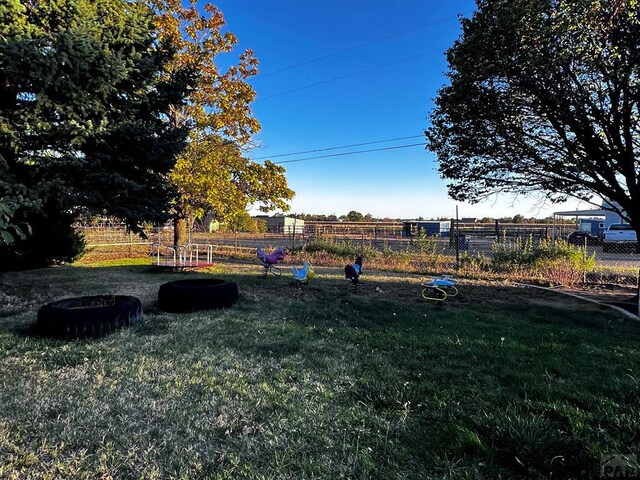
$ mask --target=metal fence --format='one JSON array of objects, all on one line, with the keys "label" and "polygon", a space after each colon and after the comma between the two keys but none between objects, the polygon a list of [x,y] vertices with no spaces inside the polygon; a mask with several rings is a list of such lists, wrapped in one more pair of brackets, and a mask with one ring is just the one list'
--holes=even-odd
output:
[{"label": "metal fence", "polygon": [[[549,230],[533,230],[520,227],[502,228],[498,232],[485,230],[459,229],[462,233],[444,237],[427,237],[423,236],[403,237],[394,232],[367,231],[318,235],[318,233],[266,233],[260,234],[191,232],[190,243],[205,246],[212,245],[217,254],[248,254],[258,247],[271,248],[282,246],[291,251],[312,251],[324,248],[338,252],[349,251],[384,257],[410,259],[416,264],[430,265],[432,269],[443,268],[450,269],[462,267],[472,270],[480,277],[496,271],[523,268],[540,268],[539,277],[569,274],[549,271],[548,263],[536,262],[536,255],[551,261],[562,247],[579,267],[582,283],[599,285],[612,284],[634,287],[638,285],[638,273],[640,269],[640,257],[636,244],[604,245],[599,241],[590,239],[579,245],[570,244],[564,239],[567,232],[560,230],[556,231],[557,239],[551,239]],[[101,225],[80,228],[89,248],[116,251],[120,254],[134,256],[151,252],[153,245],[171,245],[173,240],[172,231],[168,226],[149,230],[146,240],[129,232],[121,225]]]}]

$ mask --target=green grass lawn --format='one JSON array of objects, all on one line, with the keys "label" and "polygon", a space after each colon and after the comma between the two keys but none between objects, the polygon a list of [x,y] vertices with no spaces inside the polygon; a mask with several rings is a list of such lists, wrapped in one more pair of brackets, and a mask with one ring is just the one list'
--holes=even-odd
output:
[{"label": "green grass lawn", "polygon": [[[459,296],[438,307],[420,297],[419,279],[395,274],[365,275],[360,294],[349,293],[338,269],[319,269],[309,285],[298,290],[287,277],[260,279],[260,267],[226,262],[204,273],[153,273],[145,266],[64,267],[0,275],[0,478],[294,478],[598,478],[601,454],[640,454],[640,325],[603,308],[552,293],[500,285],[462,283]],[[141,298],[146,315],[140,324],[100,339],[65,341],[33,336],[36,311],[43,303],[70,295],[129,294]],[[177,315],[158,312],[154,305],[158,286],[167,280],[210,275],[238,282],[241,298],[233,309]]]}]

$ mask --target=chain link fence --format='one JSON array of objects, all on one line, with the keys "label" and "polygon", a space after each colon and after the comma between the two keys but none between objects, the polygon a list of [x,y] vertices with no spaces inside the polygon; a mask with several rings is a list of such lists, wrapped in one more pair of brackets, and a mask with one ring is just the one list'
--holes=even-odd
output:
[{"label": "chain link fence", "polygon": [[[243,254],[247,256],[259,246],[266,248],[281,246],[300,256],[326,254],[324,258],[347,258],[352,255],[364,254],[372,267],[389,268],[435,274],[445,272],[457,271],[480,278],[508,278],[553,284],[616,285],[637,288],[640,265],[640,256],[636,244],[604,244],[598,238],[567,238],[571,227],[555,231],[556,239],[550,238],[550,228],[519,228],[481,229],[454,229],[442,236],[411,235],[402,237],[401,230],[389,231],[364,230],[359,232],[320,234],[306,231],[289,233],[280,232],[255,234],[191,232],[190,243],[213,246],[219,255]],[[128,231],[123,225],[110,224],[78,228],[84,235],[90,256],[148,256],[154,244],[171,245],[173,240],[171,227],[150,228],[146,240]]]}]

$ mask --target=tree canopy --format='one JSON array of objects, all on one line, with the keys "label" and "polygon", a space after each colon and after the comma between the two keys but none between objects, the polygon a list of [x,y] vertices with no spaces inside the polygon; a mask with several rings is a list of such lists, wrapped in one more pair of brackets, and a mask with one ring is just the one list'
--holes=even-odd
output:
[{"label": "tree canopy", "polygon": [[357,222],[364,221],[364,215],[361,213],[357,211],[351,210],[353,211],[349,211],[346,215],[346,219],[349,221],[355,221]]},{"label": "tree canopy", "polygon": [[[154,14],[144,2],[121,0],[36,0],[4,3],[0,10],[0,182],[0,198],[5,207],[10,206],[13,226],[31,222],[32,217],[55,217],[70,225],[82,210],[111,214],[126,221],[130,228],[139,231],[142,222],[166,219],[170,195],[165,176],[175,163],[176,154],[184,148],[187,132],[186,125],[173,125],[167,121],[171,111],[181,105],[192,82],[188,69],[166,76],[166,68],[174,53],[174,47],[157,39]],[[34,229],[34,234],[46,236],[49,232]]]},{"label": "tree canopy", "polygon": [[233,223],[235,217],[245,218],[248,206],[257,204],[261,210],[266,212],[277,209],[284,210],[288,208],[285,198],[291,198],[294,194],[287,186],[283,168],[267,160],[264,165],[249,161],[242,154],[241,150],[232,142],[214,135],[190,142],[170,175],[170,179],[178,190],[178,196],[176,202],[180,202],[180,209],[199,218],[208,213],[213,215],[218,220]]},{"label": "tree canopy", "polygon": [[287,200],[293,198],[294,192],[288,188],[284,168],[269,162],[261,164],[248,160],[242,152],[248,146],[254,135],[260,131],[260,125],[253,115],[251,104],[257,94],[246,80],[257,73],[257,60],[249,49],[240,54],[237,64],[222,70],[217,65],[218,55],[232,52],[238,40],[231,32],[223,32],[225,22],[221,11],[212,4],[205,4],[199,10],[195,0],[148,0],[158,14],[157,23],[160,38],[171,42],[177,52],[170,65],[170,71],[179,72],[186,68],[197,72],[197,81],[185,104],[171,112],[171,121],[177,126],[187,123],[191,129],[188,146],[178,158],[175,168],[169,178],[177,194],[174,203],[175,233],[174,240],[176,244],[182,243],[184,220],[210,213],[222,222],[232,222],[235,217],[242,217],[250,204],[258,203],[261,210],[277,209],[288,210]]},{"label": "tree canopy", "polygon": [[439,91],[427,133],[428,148],[437,154],[440,175],[450,181],[448,188],[451,197],[464,201],[477,201],[491,194],[503,192],[531,193],[540,191],[553,202],[574,198],[594,202],[597,196],[617,202],[624,216],[640,231],[639,151],[640,147],[640,8],[638,0],[477,0],[477,9],[471,18],[462,20],[463,34],[447,52],[450,83]]},{"label": "tree canopy", "polygon": [[254,118],[250,104],[257,94],[245,79],[257,74],[257,60],[250,48],[240,54],[237,65],[231,65],[225,71],[218,68],[219,54],[231,53],[238,41],[231,32],[223,32],[225,21],[221,11],[213,4],[207,3],[198,8],[196,0],[146,0],[156,13],[156,26],[159,39],[170,43],[176,51],[167,68],[169,75],[187,71],[197,74],[195,87],[191,89],[186,102],[172,110],[171,121],[177,125],[188,125],[196,134],[225,136],[243,144],[249,142],[254,134],[260,131],[260,123]]}]

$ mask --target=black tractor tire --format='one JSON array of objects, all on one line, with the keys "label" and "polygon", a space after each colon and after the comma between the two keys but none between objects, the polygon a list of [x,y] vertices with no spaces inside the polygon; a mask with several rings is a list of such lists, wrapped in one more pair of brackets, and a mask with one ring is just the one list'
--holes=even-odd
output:
[{"label": "black tractor tire", "polygon": [[188,279],[169,282],[160,286],[158,293],[158,308],[163,311],[174,313],[179,313],[213,309],[228,308],[238,301],[239,293],[237,283],[219,279]]},{"label": "black tractor tire", "polygon": [[138,298],[120,295],[100,295],[98,296],[91,296],[68,298],[44,305],[39,310],[37,316],[37,329],[42,335],[73,339],[88,337],[98,337],[112,332],[120,328],[134,324],[142,318],[143,314],[141,303]]}]

